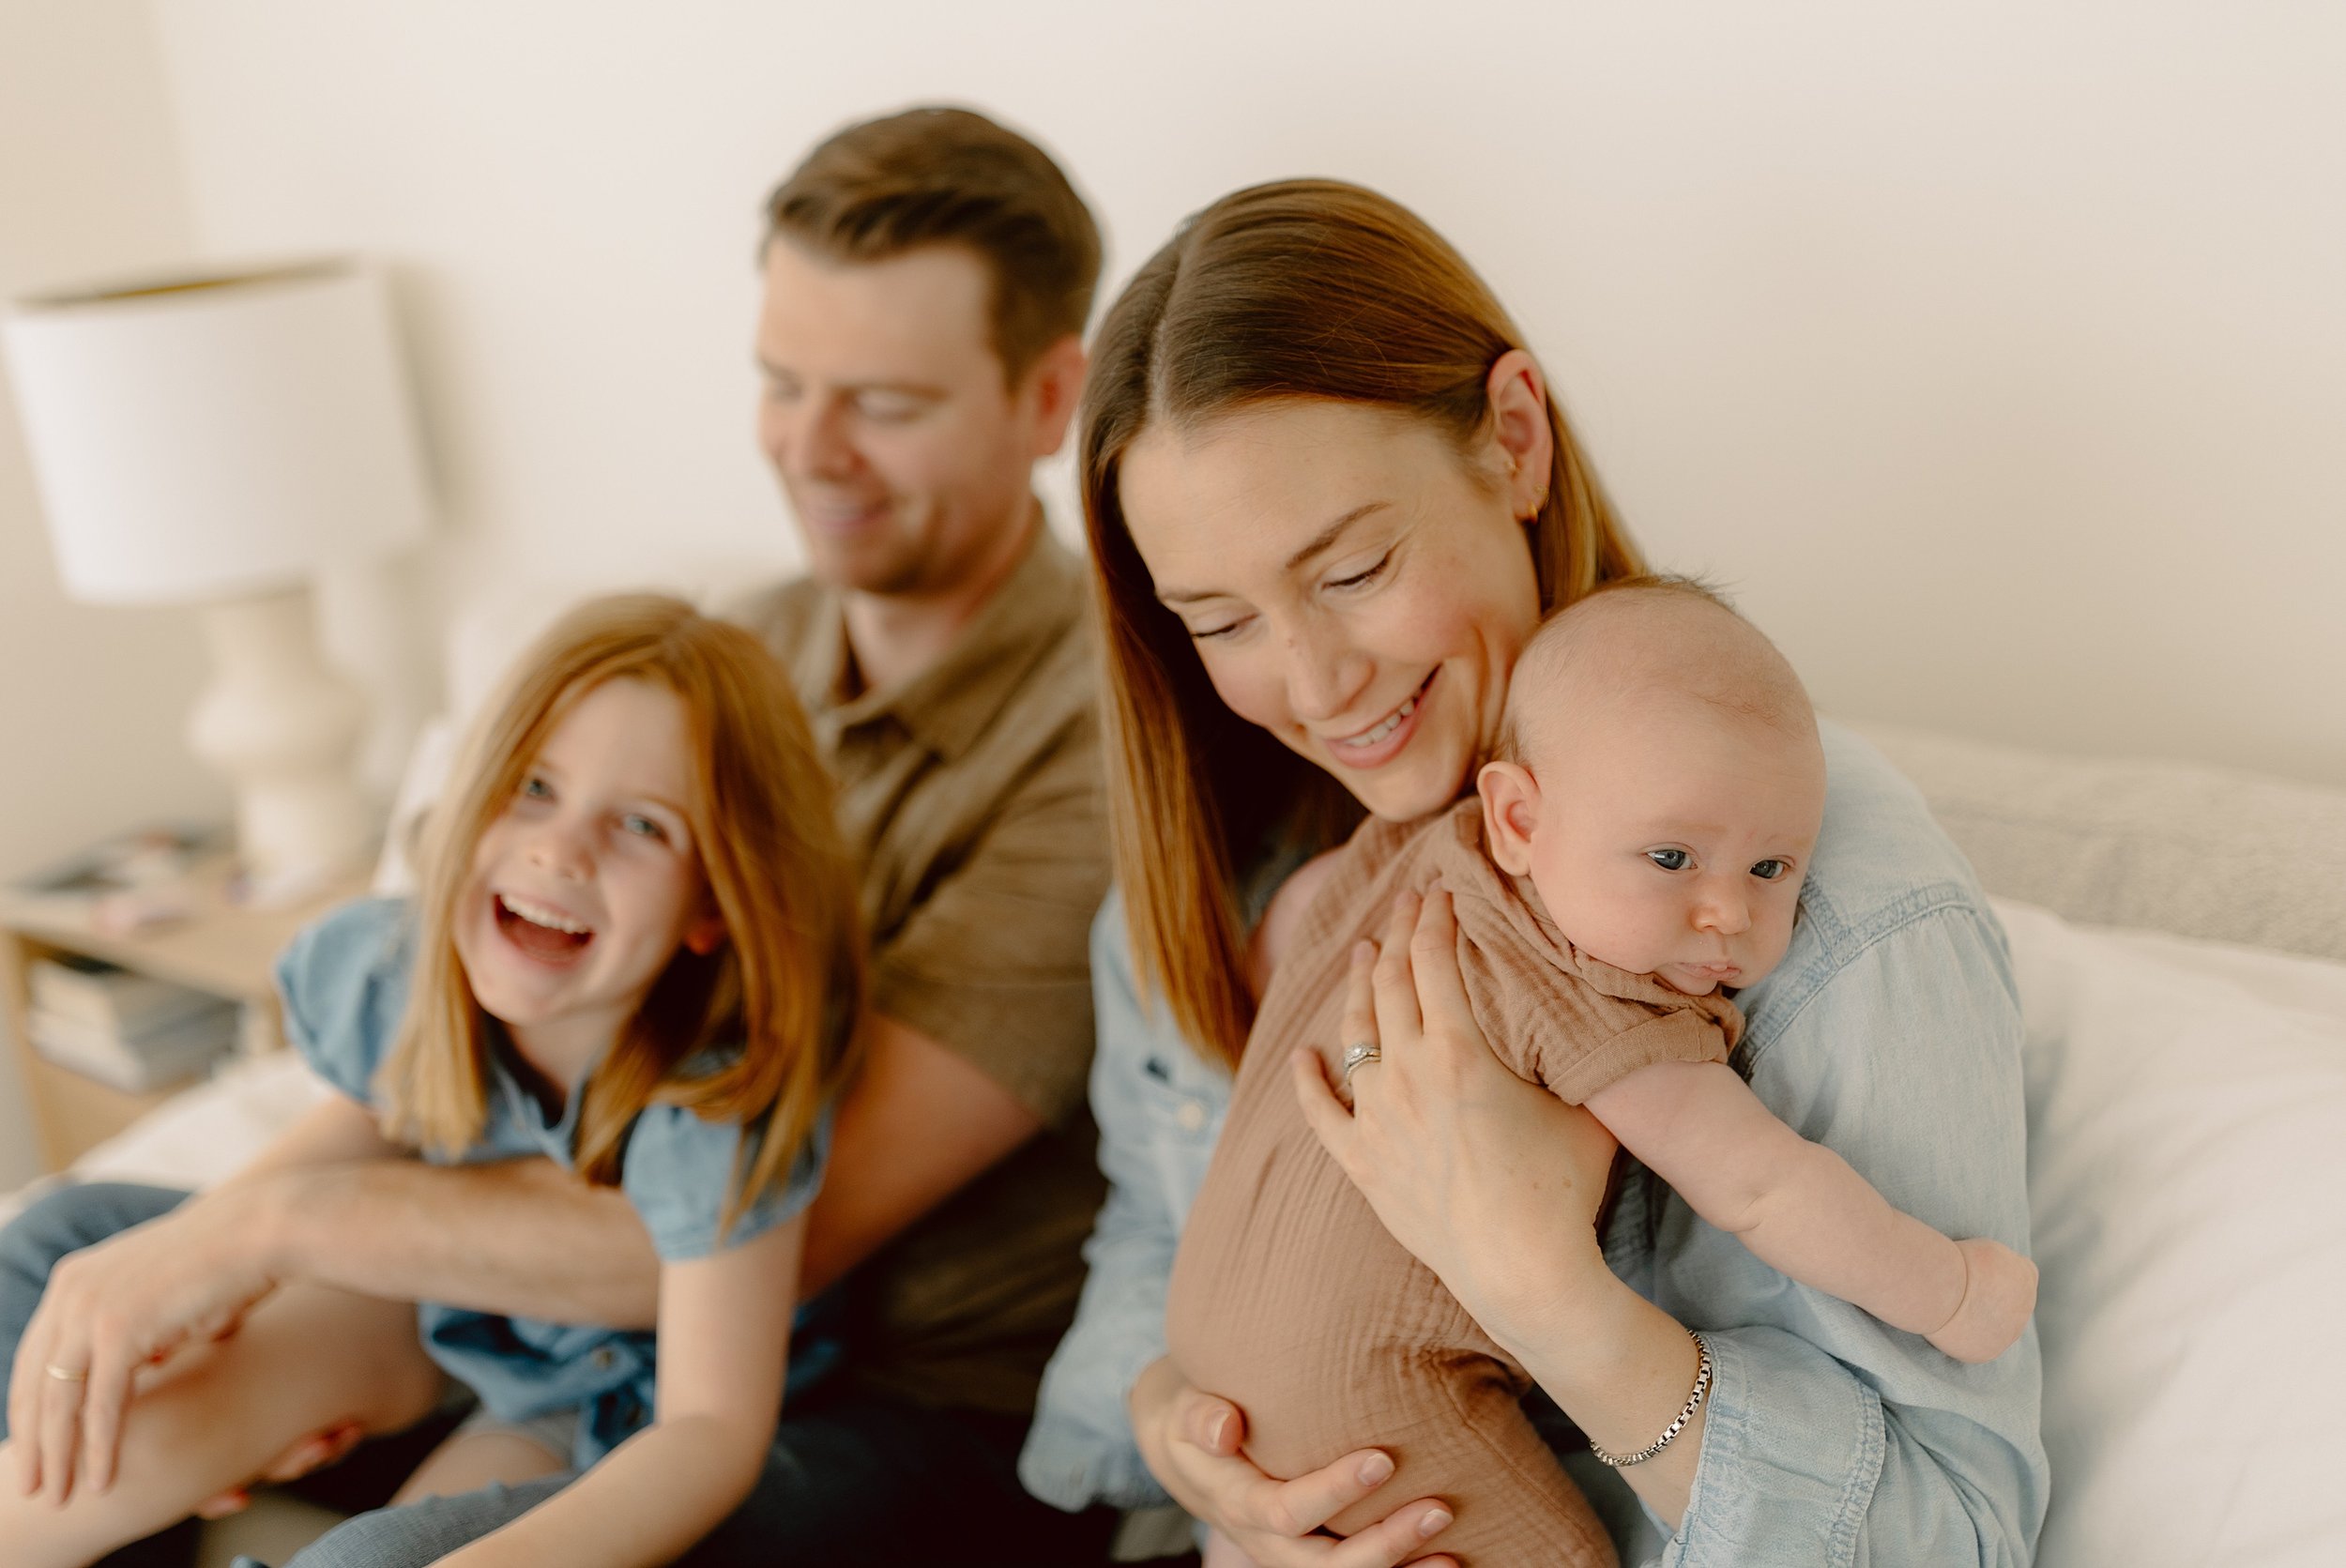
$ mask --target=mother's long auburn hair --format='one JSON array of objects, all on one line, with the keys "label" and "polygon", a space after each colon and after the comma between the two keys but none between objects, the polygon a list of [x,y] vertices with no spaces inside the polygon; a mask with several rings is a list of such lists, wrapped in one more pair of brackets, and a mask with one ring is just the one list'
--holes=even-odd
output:
[{"label": "mother's long auburn hair", "polygon": [[[388,1136],[452,1154],[478,1141],[487,1124],[488,1020],[476,1000],[452,936],[482,832],[510,805],[547,738],[584,696],[613,679],[637,679],[674,693],[686,715],[694,790],[685,808],[695,853],[727,939],[707,956],[681,947],[659,976],[629,1028],[593,1070],[583,1090],[574,1166],[591,1183],[617,1185],[630,1126],[651,1103],[683,1105],[708,1120],[739,1123],[751,1133],[721,1220],[721,1236],[746,1201],[784,1179],[828,1101],[844,1087],[858,1059],[864,968],[857,875],[835,826],[832,786],[787,676],[754,634],[663,595],[599,598],[569,613],[526,652],[468,738],[449,786],[425,825],[415,973],[399,1036],[374,1085]],[[739,1055],[710,1071],[684,1071],[704,1046],[739,1043]]]},{"label": "mother's long auburn hair", "polygon": [[[1098,331],[1083,398],[1079,469],[1106,674],[1104,697],[1114,852],[1139,981],[1165,997],[1176,1023],[1202,1049],[1234,1066],[1242,1051],[1256,1006],[1245,975],[1239,872],[1285,842],[1321,848],[1360,814],[1335,779],[1222,705],[1180,619],[1159,603],[1120,510],[1120,472],[1123,452],[1152,420],[1193,426],[1238,409],[1285,399],[1334,399],[1397,411],[1434,423],[1466,454],[1489,434],[1488,372],[1523,336],[1460,255],[1417,216],[1380,194],[1339,181],[1288,180],[1239,190],[1193,216],[1124,287]],[[1529,538],[1543,611],[1643,568],[1551,397],[1552,474]]]}]

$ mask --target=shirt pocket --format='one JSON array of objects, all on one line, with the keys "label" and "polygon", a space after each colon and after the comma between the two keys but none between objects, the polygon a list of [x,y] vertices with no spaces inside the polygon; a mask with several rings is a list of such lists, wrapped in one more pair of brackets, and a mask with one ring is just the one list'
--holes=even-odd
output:
[{"label": "shirt pocket", "polygon": [[1177,1230],[1182,1223],[1202,1183],[1228,1109],[1231,1081],[1217,1068],[1199,1059],[1185,1044],[1177,1042],[1152,1041],[1135,1075],[1150,1144],[1150,1161],[1163,1186],[1165,1205]]}]

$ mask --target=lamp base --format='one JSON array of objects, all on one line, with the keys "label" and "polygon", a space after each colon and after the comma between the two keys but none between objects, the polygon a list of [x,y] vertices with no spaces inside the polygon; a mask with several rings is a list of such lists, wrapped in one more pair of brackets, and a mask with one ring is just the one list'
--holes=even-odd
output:
[{"label": "lamp base", "polygon": [[195,755],[229,779],[235,790],[238,850],[247,878],[247,902],[264,906],[295,903],[363,864],[373,845],[377,816],[356,784],[351,764],[366,711],[360,693],[324,664],[317,644],[312,593],[301,586],[215,602],[200,611],[204,632],[214,661],[214,677],[190,715],[187,738]]}]

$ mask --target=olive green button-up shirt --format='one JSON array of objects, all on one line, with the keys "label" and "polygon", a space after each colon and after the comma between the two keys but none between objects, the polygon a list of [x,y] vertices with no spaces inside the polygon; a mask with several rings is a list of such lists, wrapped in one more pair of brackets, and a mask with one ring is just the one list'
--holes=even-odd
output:
[{"label": "olive green button-up shirt", "polygon": [[1031,1109],[1044,1132],[907,1229],[850,1276],[855,1314],[846,1374],[867,1387],[928,1405],[1022,1413],[1030,1409],[1042,1367],[1072,1317],[1083,1273],[1080,1251],[1103,1195],[1085,1096],[1093,1039],[1086,935],[1110,878],[1094,670],[1080,562],[1041,527],[1021,562],[937,663],[895,687],[854,693],[841,595],[811,579],[788,583],[734,609],[734,617],[761,634],[788,669],[837,783],[842,826],[861,868],[874,1008],[959,1054]]}]

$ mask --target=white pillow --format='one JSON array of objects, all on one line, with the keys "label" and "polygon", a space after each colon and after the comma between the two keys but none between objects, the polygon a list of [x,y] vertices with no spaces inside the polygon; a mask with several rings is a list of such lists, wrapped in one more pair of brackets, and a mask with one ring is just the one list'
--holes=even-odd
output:
[{"label": "white pillow", "polygon": [[2346,1435],[2334,1363],[2346,1332],[2346,966],[2142,933],[2094,932],[2027,906],[1998,904],[2011,937],[2026,1017],[2034,1247],[2043,1276],[2038,1322],[2045,1362],[2045,1435],[2054,1479],[2039,1568],[2273,1568],[2346,1565]]}]

